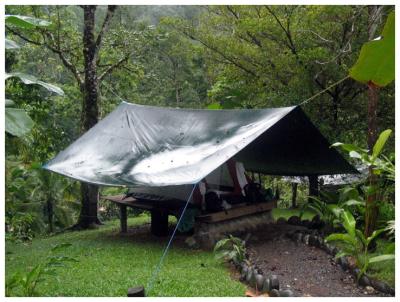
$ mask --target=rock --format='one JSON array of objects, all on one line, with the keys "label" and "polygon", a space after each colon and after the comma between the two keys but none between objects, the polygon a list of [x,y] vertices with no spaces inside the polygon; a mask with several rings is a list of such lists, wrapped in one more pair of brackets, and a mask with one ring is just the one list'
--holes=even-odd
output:
[{"label": "rock", "polygon": [[358,281],[358,284],[362,286],[369,286],[371,285],[370,280],[365,274],[361,276]]},{"label": "rock", "polygon": [[371,295],[374,294],[375,291],[373,287],[371,286],[366,286],[365,289],[367,294]]},{"label": "rock", "polygon": [[276,224],[282,225],[280,224],[286,224],[286,220],[282,217],[281,217],[277,220]]},{"label": "rock", "polygon": [[240,279],[241,281],[245,281],[249,270],[249,268],[246,264],[245,266],[242,266],[241,274]]},{"label": "rock", "polygon": [[259,274],[258,273],[255,277],[256,289],[260,291],[262,290],[263,286],[263,285],[265,278],[263,275]]},{"label": "rock", "polygon": [[242,262],[240,266],[240,272],[242,272],[246,269],[247,272],[248,266],[246,262]]},{"label": "rock", "polygon": [[303,234],[299,232],[298,234],[297,232],[295,239],[297,242],[301,242],[303,237]]},{"label": "rock", "polygon": [[294,297],[294,295],[293,291],[289,289],[287,289],[279,291],[280,297]]},{"label": "rock", "polygon": [[279,280],[277,276],[276,275],[272,275],[269,279],[270,279],[271,289],[275,289],[279,290]]},{"label": "rock", "polygon": [[249,267],[249,268],[246,275],[245,281],[248,283],[250,283],[250,280],[253,274],[253,269]]},{"label": "rock", "polygon": [[261,291],[264,292],[269,292],[271,289],[270,279],[269,278],[265,278],[263,284]]},{"label": "rock", "polygon": [[287,238],[294,240],[296,235],[296,232],[287,232],[286,235]]},{"label": "rock", "polygon": [[309,238],[309,245],[312,246],[318,246],[318,241],[316,236],[312,235],[310,235]]},{"label": "rock", "polygon": [[360,269],[356,268],[354,268],[351,273],[352,273],[352,275],[356,278],[358,278],[358,276],[360,273],[361,272]]},{"label": "rock", "polygon": [[304,243],[308,245],[309,243],[309,239],[310,235],[309,234],[305,234],[307,235],[304,235],[303,239],[303,243]]},{"label": "rock", "polygon": [[272,297],[280,297],[280,293],[279,290],[275,289],[273,289],[269,292],[269,296]]},{"label": "rock", "polygon": [[321,248],[323,248],[324,245],[324,241],[323,237],[319,236],[317,236],[318,246]]},{"label": "rock", "polygon": [[343,270],[347,270],[349,268],[349,264],[347,259],[348,258],[344,256],[339,258],[339,263]]},{"label": "rock", "polygon": [[255,268],[252,272],[249,282],[249,285],[254,288],[256,287],[256,275],[258,274]]},{"label": "rock", "polygon": [[370,279],[371,286],[376,290],[380,292],[389,294],[394,295],[394,289],[393,289],[384,282],[372,279],[371,281]]},{"label": "rock", "polygon": [[140,287],[128,288],[127,298],[128,297],[145,297],[145,291],[143,286],[138,286]]},{"label": "rock", "polygon": [[287,223],[288,221],[288,224],[295,225],[300,225],[301,223],[301,219],[297,216],[292,216],[288,219]]}]

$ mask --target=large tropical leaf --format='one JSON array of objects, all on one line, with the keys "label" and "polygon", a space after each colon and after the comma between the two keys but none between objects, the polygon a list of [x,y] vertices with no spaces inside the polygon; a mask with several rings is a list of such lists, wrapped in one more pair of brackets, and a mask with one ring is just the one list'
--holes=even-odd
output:
[{"label": "large tropical leaf", "polygon": [[16,42],[6,38],[5,41],[5,48],[9,50],[15,49],[19,49],[20,47]]},{"label": "large tropical leaf", "polygon": [[357,243],[354,237],[353,237],[348,234],[345,234],[335,233],[326,237],[325,239],[327,242],[332,241],[341,241],[345,243],[349,244],[352,246],[356,245]]},{"label": "large tropical leaf", "polygon": [[5,107],[11,107],[15,105],[14,101],[13,101],[9,99],[5,99]]},{"label": "large tropical leaf", "polygon": [[395,79],[395,14],[393,10],[389,15],[381,35],[380,37],[363,45],[358,59],[355,65],[350,69],[349,73],[352,78],[362,83],[367,84],[371,82],[376,85],[381,87],[389,84]]},{"label": "large tropical leaf", "polygon": [[367,244],[369,245],[371,241],[375,239],[377,237],[386,230],[384,229],[378,229],[380,230],[375,230],[371,235],[371,236],[367,238]]},{"label": "large tropical leaf", "polygon": [[29,85],[34,84],[39,85],[47,89],[48,91],[53,92],[59,95],[63,96],[64,94],[63,90],[60,88],[56,86],[39,80],[35,77],[34,76],[21,73],[17,72],[13,72],[15,73],[10,73],[6,74],[5,78],[6,80],[12,77],[16,77],[20,79],[23,83]]},{"label": "large tropical leaf", "polygon": [[348,211],[344,211],[343,213],[342,211],[342,220],[343,226],[351,237],[355,238],[355,228],[356,222],[352,214]]},{"label": "large tropical leaf", "polygon": [[372,162],[373,161],[378,157],[386,143],[392,132],[392,130],[391,129],[387,129],[380,134],[373,148],[372,158]]},{"label": "large tropical leaf", "polygon": [[15,15],[7,15],[6,14],[5,19],[6,24],[15,26],[26,29],[31,29],[37,27],[46,27],[52,24],[51,23],[45,20],[31,17],[27,16]]},{"label": "large tropical leaf", "polygon": [[386,255],[381,255],[373,257],[372,256],[369,260],[369,263],[379,262],[388,260],[392,260],[395,259],[395,255],[393,254],[384,254]]},{"label": "large tropical leaf", "polygon": [[29,132],[33,125],[33,121],[29,116],[23,109],[5,107],[5,128],[6,132],[18,137],[22,136],[28,132]]}]

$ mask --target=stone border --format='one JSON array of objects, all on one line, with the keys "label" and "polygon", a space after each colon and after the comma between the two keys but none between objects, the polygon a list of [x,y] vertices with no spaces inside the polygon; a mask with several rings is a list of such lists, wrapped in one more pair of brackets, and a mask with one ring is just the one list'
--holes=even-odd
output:
[{"label": "stone border", "polygon": [[261,294],[266,293],[271,297],[294,297],[294,293],[290,289],[280,290],[280,285],[278,277],[275,275],[268,276],[264,274],[255,266],[250,264],[247,259],[240,263],[234,264],[240,273],[240,281],[247,284]]},{"label": "stone border", "polygon": [[[323,250],[330,255],[335,256],[339,252],[338,248],[328,243],[326,243],[323,237],[315,231],[304,232],[297,230],[293,232],[287,233],[287,237],[297,242],[312,246],[319,248]],[[390,286],[385,282],[374,279],[365,274],[363,274],[358,281],[358,285],[365,287],[371,287],[377,291],[394,296],[395,296],[395,289]],[[349,271],[353,276],[357,278],[358,274],[360,273],[360,269],[351,265],[347,257],[341,257],[335,260],[341,267],[345,271]]]}]

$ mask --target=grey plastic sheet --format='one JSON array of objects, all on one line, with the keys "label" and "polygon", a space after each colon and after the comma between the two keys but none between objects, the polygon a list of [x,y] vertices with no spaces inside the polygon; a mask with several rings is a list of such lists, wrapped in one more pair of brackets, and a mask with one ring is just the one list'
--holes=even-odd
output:
[{"label": "grey plastic sheet", "polygon": [[[140,105],[122,102],[117,108],[43,167],[46,169],[85,182],[102,185],[136,187],[150,186],[155,187],[195,184],[230,158],[237,156],[250,170],[268,173],[269,162],[282,162],[277,171],[298,175],[305,174],[300,170],[305,164],[289,166],[284,158],[280,160],[263,158],[264,149],[268,152],[268,146],[263,146],[264,142],[269,136],[269,129],[274,128],[273,135],[279,128],[280,121],[285,120],[285,124],[290,123],[290,115],[295,112],[294,119],[298,114],[305,115],[299,107],[292,107],[252,110],[248,109],[234,110],[201,110],[165,108]],[[334,170],[338,173],[353,173],[352,168],[337,152],[329,149],[329,145],[325,140],[317,151],[327,152],[329,156],[337,157],[335,167],[328,167],[332,159],[320,163],[315,173]],[[295,151],[296,146],[290,144],[286,149]],[[316,140],[321,140],[322,135],[311,131],[312,135],[320,136]],[[314,173],[311,167],[306,173]],[[279,150],[273,154],[279,157]],[[294,154],[290,161],[296,160]],[[283,155],[288,151],[281,150]],[[311,153],[310,160],[315,157]],[[259,158],[258,163],[254,161]]]}]

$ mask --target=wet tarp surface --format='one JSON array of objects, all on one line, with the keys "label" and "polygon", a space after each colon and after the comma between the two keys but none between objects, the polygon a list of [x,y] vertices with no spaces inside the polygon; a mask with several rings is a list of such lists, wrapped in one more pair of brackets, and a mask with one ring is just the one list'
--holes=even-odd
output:
[{"label": "wet tarp surface", "polygon": [[136,187],[145,186],[170,186],[196,183],[229,159],[233,157],[242,162],[247,170],[269,174],[296,175],[352,173],[357,172],[336,150],[329,148],[329,144],[309,120],[300,107],[290,107],[254,110],[202,110],[165,108],[139,105],[123,102],[117,108],[43,167],[44,168],[84,182],[103,185]]}]

